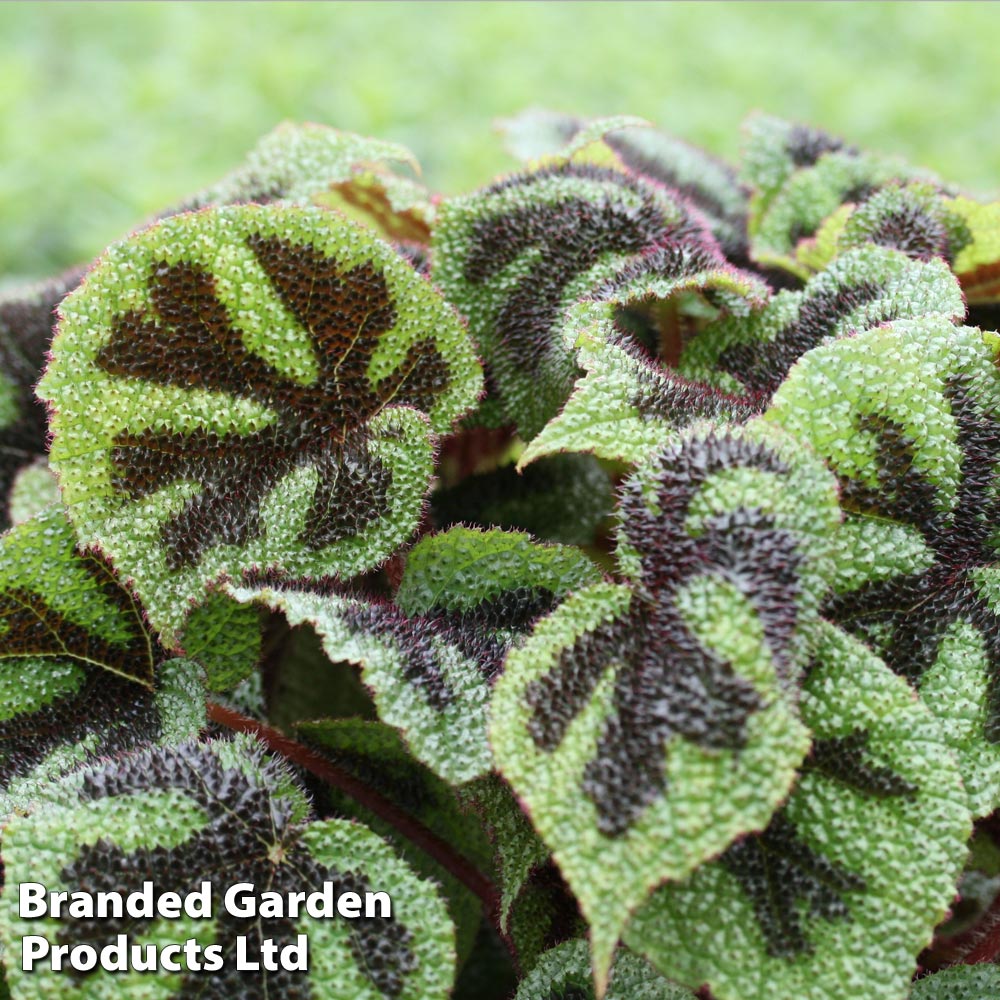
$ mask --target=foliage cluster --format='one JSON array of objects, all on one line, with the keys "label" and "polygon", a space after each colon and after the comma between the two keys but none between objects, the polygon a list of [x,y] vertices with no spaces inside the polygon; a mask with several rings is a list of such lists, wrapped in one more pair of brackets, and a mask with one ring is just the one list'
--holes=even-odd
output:
[{"label": "foliage cluster", "polygon": [[[931,174],[780,119],[753,117],[737,170],[633,117],[591,121],[534,111],[506,123],[506,142],[526,167],[461,197],[432,195],[407,148],[315,125],[281,125],[232,173],[110,247],[93,265],[0,298],[0,751],[2,996],[403,998],[470,997],[764,1000],[897,1000],[996,996],[1000,873],[1000,253],[1000,204],[975,201]],[[40,880],[53,889],[129,892],[150,879],[158,894],[245,882],[288,893],[322,886],[391,892],[396,914],[352,922],[296,917],[175,922],[54,916],[28,926],[18,913],[17,884]],[[308,972],[129,974],[21,971],[21,938],[30,932],[67,945],[194,938],[231,950],[238,936],[311,941]]]}]

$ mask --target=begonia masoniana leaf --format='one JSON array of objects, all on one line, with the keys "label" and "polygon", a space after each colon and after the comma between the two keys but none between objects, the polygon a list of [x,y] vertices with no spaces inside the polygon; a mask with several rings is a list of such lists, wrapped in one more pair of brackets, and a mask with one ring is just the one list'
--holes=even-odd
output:
[{"label": "begonia masoniana leaf", "polygon": [[685,378],[673,371],[685,343],[709,334],[703,331],[731,316],[746,319],[769,302],[769,289],[758,277],[729,266],[715,248],[690,243],[658,248],[621,270],[616,276],[566,310],[559,332],[585,372],[562,409],[528,445],[519,462],[522,469],[541,457],[564,451],[585,451],[616,461],[634,462],[672,438],[676,430],[696,420],[710,417],[743,420],[764,407],[759,403]]},{"label": "begonia masoniana leaf", "polygon": [[622,487],[618,561],[627,583],[595,585],[575,593],[538,624],[526,643],[510,652],[492,704],[491,740],[498,766],[528,810],[588,920],[598,984],[606,977],[612,952],[632,911],[664,880],[681,878],[744,832],[762,828],[789,789],[808,746],[808,734],[796,717],[794,689],[803,661],[797,626],[815,616],[830,573],[830,541],[839,519],[833,479],[821,464],[789,436],[773,435],[760,422],[722,430],[696,425],[677,443],[648,459]]},{"label": "begonia masoniana leaf", "polygon": [[404,146],[313,123],[302,124],[285,122],[263,137],[241,165],[216,184],[199,193],[183,205],[179,211],[250,202],[267,204],[279,201],[286,204],[315,204],[335,209],[376,229],[386,239],[428,242],[433,209],[428,192],[416,182],[395,172],[393,166],[402,166],[412,171],[419,169],[414,155]]},{"label": "begonia masoniana leaf", "polygon": [[1000,568],[996,559],[1000,518],[1000,378],[998,337],[965,327],[956,328],[941,316],[901,321],[823,346],[803,357],[779,391],[766,418],[811,444],[840,480],[842,506],[847,512],[835,595],[828,610],[834,619],[875,646],[891,668],[916,682],[956,749],[974,814],[984,816],[1000,803]]},{"label": "begonia masoniana leaf", "polygon": [[[397,731],[381,723],[353,718],[301,722],[296,725],[297,735],[330,759],[333,763],[425,825],[481,871],[489,871],[493,853],[477,817],[462,808],[453,789],[413,757]],[[472,948],[482,910],[481,900],[419,847],[397,833],[394,827],[329,785],[313,793],[327,816],[327,804],[335,810],[335,815],[357,819],[391,842],[417,874],[440,884],[457,934],[456,946],[460,964]]]},{"label": "begonia masoniana leaf", "polygon": [[857,1000],[905,1000],[919,954],[948,908],[965,857],[971,825],[959,771],[938,721],[925,704],[864,645],[825,622],[813,634],[814,655],[802,695],[802,717],[813,733],[814,745],[790,800],[763,833],[748,836],[680,883],[663,886],[638,913],[624,935],[627,944],[652,962],[663,974],[696,987],[704,983],[718,1000]]},{"label": "begonia masoniana leaf", "polygon": [[802,292],[779,292],[762,312],[722,319],[697,336],[681,355],[680,374],[716,385],[719,389],[767,401],[788,374],[793,364],[806,352],[830,340],[894,320],[938,314],[956,322],[965,317],[965,305],[959,285],[945,263],[937,258],[927,261],[914,260],[901,251],[868,244],[842,253],[827,269],[811,279]]},{"label": "begonia masoniana leaf", "polygon": [[296,576],[354,575],[383,561],[416,527],[431,475],[432,433],[443,433],[477,399],[481,384],[480,370],[458,316],[392,249],[332,211],[276,206],[239,206],[174,216],[111,248],[63,306],[52,359],[39,391],[51,406],[52,461],[81,543],[106,553],[135,589],[165,645],[174,646],[187,607],[212,579],[253,569],[279,569]]},{"label": "begonia masoniana leaf", "polygon": [[913,986],[907,1000],[991,1000],[1000,994],[1000,966],[993,964],[979,964],[953,966],[916,981]]},{"label": "begonia masoniana leaf", "polygon": [[748,224],[751,256],[760,264],[784,268],[804,280],[810,276],[811,268],[798,257],[799,246],[806,240],[806,256],[812,248],[811,241],[826,220],[846,203],[860,203],[881,187],[892,181],[925,181],[932,184],[935,179],[929,172],[915,170],[901,161],[860,150],[825,132],[763,115],[754,115],[747,121],[747,140],[743,153],[740,178],[751,190]]},{"label": "begonia masoniana leaf", "polygon": [[295,588],[295,583],[230,588],[230,593],[242,602],[262,604],[285,615],[291,625],[308,624],[317,631],[329,661],[357,664],[363,681],[372,692],[380,720],[400,730],[414,755],[446,781],[457,785],[489,771],[492,761],[486,733],[491,684],[502,668],[506,652],[569,591],[601,579],[599,570],[578,550],[567,546],[537,544],[523,533],[456,528],[442,534],[424,537],[411,553],[395,602],[356,599]]},{"label": "begonia masoniana leaf", "polygon": [[664,187],[612,168],[566,163],[512,176],[470,195],[448,200],[441,206],[433,240],[433,275],[447,297],[469,319],[469,330],[484,355],[485,363],[508,416],[526,439],[534,436],[559,409],[570,392],[577,372],[573,353],[558,332],[563,310],[576,299],[614,279],[631,262],[659,249],[665,263],[673,266],[677,244],[711,242],[711,237]]},{"label": "begonia masoniana leaf", "polygon": [[7,290],[0,295],[0,531],[10,525],[9,495],[18,473],[45,454],[47,431],[44,406],[35,399],[33,389],[41,374],[54,327],[56,306],[80,280],[83,272],[75,270],[45,282]]},{"label": "begonia masoniana leaf", "polygon": [[277,587],[229,587],[229,591],[238,601],[260,604],[284,614],[291,626],[308,625],[316,630],[329,661],[351,663],[360,667],[363,683],[371,690],[380,720],[402,731],[411,752],[448,783],[461,783],[487,771],[492,763],[486,736],[487,712],[490,696],[489,680],[480,663],[422,617],[410,618],[391,603],[354,600],[334,595]]},{"label": "begonia masoniana leaf", "polygon": [[[543,954],[520,985],[513,1000],[594,1000],[595,994],[586,941],[577,940],[565,943]],[[617,955],[603,1000],[695,1000],[694,995],[688,990],[663,978],[641,958],[623,950]]]},{"label": "begonia masoniana leaf", "polygon": [[530,161],[552,154],[561,153],[587,129],[601,128],[601,138],[623,167],[631,172],[652,178],[681,195],[702,214],[727,257],[742,260],[746,252],[747,193],[730,167],[702,150],[651,126],[622,125],[618,119],[603,119],[591,122],[566,114],[535,108],[500,122],[507,149],[520,159]]},{"label": "begonia masoniana leaf", "polygon": [[[151,1000],[191,996],[279,1000],[305,996],[389,1000],[428,1000],[449,996],[454,969],[453,929],[434,885],[416,877],[387,844],[360,824],[339,820],[309,822],[309,801],[277,760],[267,760],[253,741],[238,739],[155,749],[98,764],[48,788],[26,815],[14,817],[5,829],[4,850],[8,889],[0,899],[0,937],[8,952],[8,982],[15,1000],[39,995],[96,998],[139,990]],[[131,944],[188,940],[221,946],[225,962],[221,971],[106,972],[101,969],[76,977],[41,967],[21,972],[22,937],[43,934],[51,943],[105,945],[124,933]],[[196,919],[183,914],[176,920],[51,916],[29,921],[20,918],[14,888],[27,880],[43,882],[50,890],[131,892],[151,880],[156,899],[166,892],[188,893],[209,880],[213,895],[212,919]],[[241,881],[273,892],[317,891],[330,881],[335,894],[383,892],[391,898],[391,918],[376,909],[356,919],[318,919],[303,912],[295,917],[239,917],[222,906],[222,892]],[[238,972],[233,952],[238,935],[248,937],[248,956],[255,957],[264,938],[292,945],[299,934],[307,935],[308,971]]]}]

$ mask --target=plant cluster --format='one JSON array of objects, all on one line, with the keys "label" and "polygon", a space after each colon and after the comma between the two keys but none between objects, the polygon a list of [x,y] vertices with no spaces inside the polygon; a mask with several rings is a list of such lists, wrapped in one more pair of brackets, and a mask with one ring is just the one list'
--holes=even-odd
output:
[{"label": "plant cluster", "polygon": [[[503,125],[525,169],[458,198],[431,195],[405,148],[314,125],[278,127],[231,175],[112,246],[91,266],[0,298],[0,750],[2,997],[317,998],[615,1000],[956,1000],[1000,996],[1000,644],[1000,282],[1000,204],[972,200],[933,176],[813,130],[762,116],[751,119],[738,171],[630,117],[589,121],[532,111]],[[351,922],[295,916],[177,921],[19,916],[16,887],[130,892],[150,879],[157,894],[244,882],[286,893],[335,886],[392,893],[395,915]],[[21,940],[29,932],[63,945],[192,938],[230,950],[238,936],[311,941],[308,971],[136,973],[21,971]]]}]

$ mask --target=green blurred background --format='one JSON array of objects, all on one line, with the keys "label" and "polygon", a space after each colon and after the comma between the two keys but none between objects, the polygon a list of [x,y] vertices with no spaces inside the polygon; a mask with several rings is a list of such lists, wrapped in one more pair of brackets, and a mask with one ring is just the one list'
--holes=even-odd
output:
[{"label": "green blurred background", "polygon": [[470,188],[513,166],[491,128],[494,119],[533,105],[586,114],[635,113],[729,158],[738,154],[741,119],[755,107],[828,128],[861,145],[906,156],[981,194],[1000,189],[1000,6],[974,3],[218,3],[4,3],[0,12],[0,276],[41,275],[90,257],[151,213],[197,190],[237,164],[259,136],[282,119],[312,120],[403,142],[417,152],[429,184],[446,194]]}]

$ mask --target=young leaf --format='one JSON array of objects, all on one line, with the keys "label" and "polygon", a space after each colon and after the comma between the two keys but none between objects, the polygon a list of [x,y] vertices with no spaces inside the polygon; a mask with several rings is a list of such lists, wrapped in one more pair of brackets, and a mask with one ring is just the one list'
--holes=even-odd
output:
[{"label": "young leaf", "polygon": [[564,307],[617,274],[626,262],[643,253],[690,235],[694,227],[680,204],[658,185],[630,177],[617,170],[586,165],[564,164],[513,176],[470,195],[449,200],[442,205],[433,241],[434,276],[447,296],[469,320],[470,331],[482,351],[508,417],[526,438],[534,436],[565,402],[577,373],[573,355],[557,331]]},{"label": "young leaf", "polygon": [[[340,767],[423,824],[481,871],[489,871],[493,856],[478,818],[461,808],[453,790],[410,754],[398,733],[384,724],[356,719],[331,719],[297,724],[298,735]],[[398,834],[393,827],[350,798],[325,785],[316,791],[322,806],[329,806],[340,816],[357,819],[391,842],[417,874],[440,884],[457,934],[457,951],[460,965],[471,950],[478,927],[483,904],[477,897],[419,847]]]},{"label": "young leaf", "polygon": [[107,553],[133,584],[165,645],[175,646],[188,602],[199,598],[207,582],[251,568],[277,568],[296,575],[356,574],[379,563],[416,528],[431,472],[432,440],[428,431],[443,432],[477,399],[481,373],[459,320],[428,284],[366,230],[320,209],[241,206],[175,216],[110,249],[63,308],[53,358],[39,391],[52,406],[52,460],[82,543]]},{"label": "young leaf", "polygon": [[922,320],[899,322],[821,347],[804,356],[779,391],[766,418],[811,444],[840,479],[842,505],[851,515],[839,546],[838,594],[828,609],[836,620],[874,645],[892,669],[917,682],[959,755],[974,814],[984,815],[1000,804],[1000,580],[996,558],[1000,517],[1000,378],[997,337],[931,317]]},{"label": "young leaf", "polygon": [[990,1000],[1000,994],[1000,967],[992,964],[964,965],[951,967],[921,979],[914,983],[908,1000]]},{"label": "young leaf", "polygon": [[[594,1000],[595,994],[586,941],[577,940],[565,943],[545,953],[520,984],[514,1000]],[[694,995],[688,990],[665,979],[640,958],[623,950],[617,956],[610,975],[605,1000],[695,1000]]]},{"label": "young leaf", "polygon": [[570,115],[535,108],[500,122],[507,148],[518,158],[528,161],[561,151],[584,130],[599,125],[604,129],[603,142],[615,155],[621,165],[632,173],[650,177],[680,194],[702,214],[727,257],[731,259],[742,259],[746,252],[747,193],[738,181],[735,172],[721,161],[675,137],[649,126],[607,128],[609,119],[590,123]]},{"label": "young leaf", "polygon": [[66,294],[79,283],[82,273],[76,269],[44,283],[8,290],[0,295],[0,531],[10,525],[9,494],[19,472],[45,453],[47,432],[44,408],[34,397],[33,388],[40,376],[52,335],[56,307]]},{"label": "young leaf", "polygon": [[[5,830],[4,851],[8,889],[0,901],[0,938],[8,951],[8,980],[14,1000],[38,995],[100,997],[125,990],[165,1000],[200,993],[217,997],[288,998],[305,995],[428,1000],[449,995],[454,969],[453,930],[434,886],[416,877],[382,840],[360,825],[340,820],[307,823],[309,808],[305,796],[276,761],[267,761],[251,740],[193,743],[141,753],[73,774],[36,803],[29,815],[13,817]],[[31,972],[21,972],[22,937],[42,934],[53,944],[104,946],[125,933],[130,944],[195,941],[221,946],[224,967],[216,972],[106,973],[99,969],[78,978],[42,966]],[[185,894],[210,881],[213,895],[212,919],[140,920],[127,917],[102,920],[64,916],[27,921],[20,918],[14,887],[27,880],[42,882],[49,890],[129,892],[152,880],[156,899],[166,892]],[[271,892],[317,891],[330,882],[334,894],[384,892],[391,897],[393,914],[364,915],[355,921],[297,916],[247,918],[228,912],[222,903],[224,890],[242,881]],[[247,936],[249,957],[256,957],[265,938],[288,944],[307,934],[308,971],[237,972],[233,952],[238,936]]]},{"label": "young leaf", "polygon": [[797,625],[813,616],[826,584],[829,538],[839,520],[833,482],[826,470],[790,438],[772,435],[759,423],[723,432],[699,427],[640,467],[622,490],[619,562],[628,584],[600,584],[578,591],[538,624],[526,644],[510,652],[493,700],[491,738],[498,766],[530,813],[588,919],[598,984],[606,977],[611,955],[629,915],[661,881],[682,877],[745,831],[763,826],[789,789],[809,741],[796,717],[791,690],[801,659]]},{"label": "young leaf", "polygon": [[789,802],[764,833],[743,839],[681,883],[662,887],[634,919],[624,938],[630,947],[646,956],[663,974],[694,986],[706,983],[717,1000],[771,1000],[775,997],[818,1000],[904,1000],[919,951],[927,944],[953,896],[971,826],[958,770],[936,719],[903,679],[895,676],[865,646],[824,623],[815,630],[815,655],[802,697],[802,718],[814,733],[814,748]]},{"label": "young leaf", "polygon": [[944,262],[936,258],[926,262],[913,260],[901,251],[870,245],[843,252],[825,271],[811,279],[802,292],[780,292],[762,312],[722,320],[701,333],[686,349],[680,363],[681,373],[691,379],[708,382],[727,392],[746,393],[751,397],[770,397],[788,374],[793,364],[805,353],[825,342],[890,321],[937,314],[959,322],[966,314],[960,286]]}]

